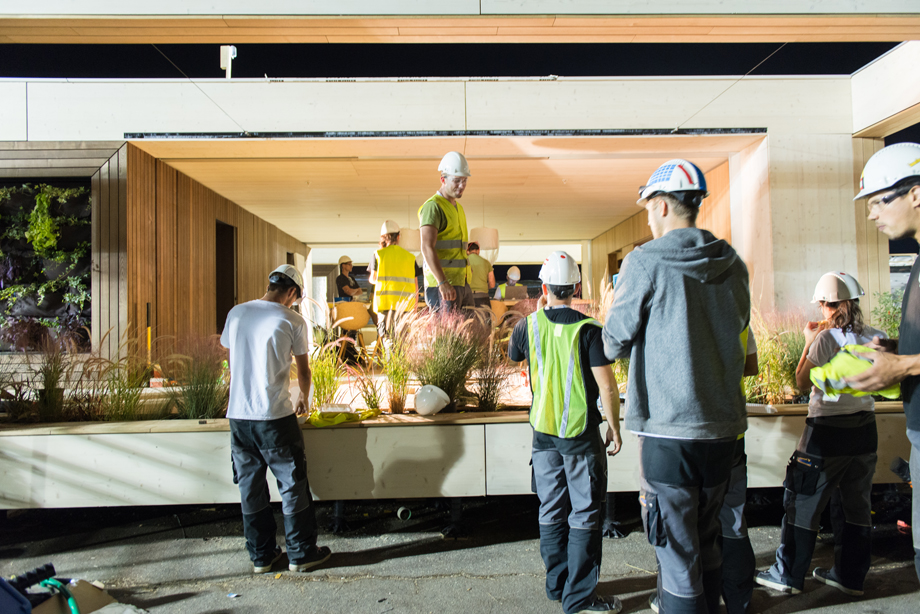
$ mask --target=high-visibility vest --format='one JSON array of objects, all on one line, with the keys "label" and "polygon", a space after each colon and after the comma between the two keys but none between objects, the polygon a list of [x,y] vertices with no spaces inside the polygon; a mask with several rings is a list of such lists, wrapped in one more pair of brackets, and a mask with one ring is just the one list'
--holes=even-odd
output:
[{"label": "high-visibility vest", "polygon": [[[447,280],[453,286],[464,286],[470,278],[466,248],[468,240],[468,234],[465,213],[459,202],[455,207],[437,192],[419,208],[419,215],[422,208],[429,202],[435,202],[439,207],[446,220],[446,226],[444,230],[439,232],[435,246],[438,258]],[[438,287],[438,282],[429,268],[426,260],[424,267],[425,287]]]},{"label": "high-visibility vest", "polygon": [[498,290],[497,295],[499,299],[504,299],[505,297],[505,290],[508,284],[504,283],[498,286]]},{"label": "high-visibility vest", "polygon": [[415,308],[416,299],[415,256],[403,248],[397,245],[391,245],[376,251],[378,265],[377,272],[377,280],[374,296],[373,307],[375,312],[387,311],[397,309],[402,303],[402,311],[409,311]]},{"label": "high-visibility vest", "polygon": [[588,406],[586,390],[581,365],[579,347],[579,334],[585,325],[601,326],[596,320],[588,318],[572,324],[558,324],[550,321],[543,310],[539,309],[527,318],[530,378],[533,394],[533,402],[530,413],[530,423],[536,431],[557,437],[569,439],[580,435],[586,430]]}]

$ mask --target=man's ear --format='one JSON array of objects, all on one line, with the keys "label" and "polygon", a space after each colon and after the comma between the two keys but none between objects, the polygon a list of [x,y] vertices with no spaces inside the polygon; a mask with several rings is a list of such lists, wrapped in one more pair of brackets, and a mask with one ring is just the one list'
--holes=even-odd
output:
[{"label": "man's ear", "polygon": [[661,210],[660,214],[662,218],[666,217],[669,213],[669,206],[667,202],[663,199],[659,199]]},{"label": "man's ear", "polygon": [[910,199],[910,204],[912,208],[920,208],[920,184],[918,184],[913,186],[906,196]]}]

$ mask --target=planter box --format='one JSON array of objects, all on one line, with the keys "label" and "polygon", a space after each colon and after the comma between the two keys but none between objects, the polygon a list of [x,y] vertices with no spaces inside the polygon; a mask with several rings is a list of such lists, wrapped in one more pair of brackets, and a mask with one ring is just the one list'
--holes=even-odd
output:
[{"label": "planter box", "polygon": [[[0,509],[226,503],[239,502],[238,489],[231,480],[228,420],[166,420],[122,423],[88,423],[2,428],[0,437]],[[374,420],[322,429],[303,427],[311,487],[319,500],[389,498],[456,497],[530,493],[530,454],[532,433],[526,412],[382,416]],[[750,415],[747,443],[750,487],[781,486],[787,462],[803,430],[806,408],[802,405],[777,408],[777,413]],[[905,419],[900,403],[878,403],[879,441],[877,484],[898,481],[886,468],[894,456],[909,457],[910,447],[905,432]],[[638,458],[635,436],[623,430],[624,449],[609,461],[608,491],[638,491]],[[279,499],[274,480],[269,480],[273,500]]]}]

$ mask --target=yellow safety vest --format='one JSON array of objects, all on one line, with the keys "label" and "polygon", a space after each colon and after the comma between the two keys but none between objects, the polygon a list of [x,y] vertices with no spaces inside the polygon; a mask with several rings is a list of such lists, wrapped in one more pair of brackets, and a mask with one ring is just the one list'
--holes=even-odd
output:
[{"label": "yellow safety vest", "polygon": [[402,305],[402,311],[409,311],[415,308],[416,299],[415,256],[403,248],[397,245],[391,245],[376,251],[378,265],[377,276],[373,305],[374,311],[378,313],[395,309]]},{"label": "yellow safety vest", "polygon": [[[434,201],[439,207],[446,220],[446,228],[438,233],[436,244],[437,255],[448,282],[454,286],[465,286],[470,277],[466,248],[468,241],[468,234],[465,213],[459,202],[455,207],[437,192],[419,208],[419,216],[425,204]],[[438,287],[438,282],[430,270],[426,261],[424,267],[425,287]]]},{"label": "yellow safety vest", "polygon": [[601,326],[597,321],[589,318],[570,324],[557,324],[548,319],[543,310],[539,309],[527,318],[529,353],[530,380],[533,391],[533,402],[530,413],[530,422],[535,431],[567,439],[581,435],[586,429],[588,408],[586,391],[580,362],[579,333],[585,325]]}]

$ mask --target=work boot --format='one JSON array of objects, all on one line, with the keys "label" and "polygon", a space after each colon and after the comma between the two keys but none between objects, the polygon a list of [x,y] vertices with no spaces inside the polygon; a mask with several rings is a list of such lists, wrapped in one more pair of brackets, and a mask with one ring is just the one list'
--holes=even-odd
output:
[{"label": "work boot", "polygon": [[775,590],[793,595],[801,593],[801,589],[799,589],[787,584],[782,580],[773,575],[772,570],[758,572],[755,574],[754,579],[756,583]]},{"label": "work boot", "polygon": [[837,577],[833,569],[829,570],[819,567],[814,569],[813,573],[813,577],[820,582],[833,587],[848,595],[855,596],[862,596],[864,591],[844,586],[842,582]]},{"label": "work boot", "polygon": [[253,562],[253,573],[258,574],[266,573],[271,571],[274,564],[282,557],[283,553],[282,549],[276,546],[276,547],[270,559],[263,561]]},{"label": "work boot", "polygon": [[327,561],[331,555],[331,549],[325,546],[314,546],[313,550],[307,553],[305,557],[301,559],[293,560],[289,560],[289,570],[293,572],[307,572]]}]

